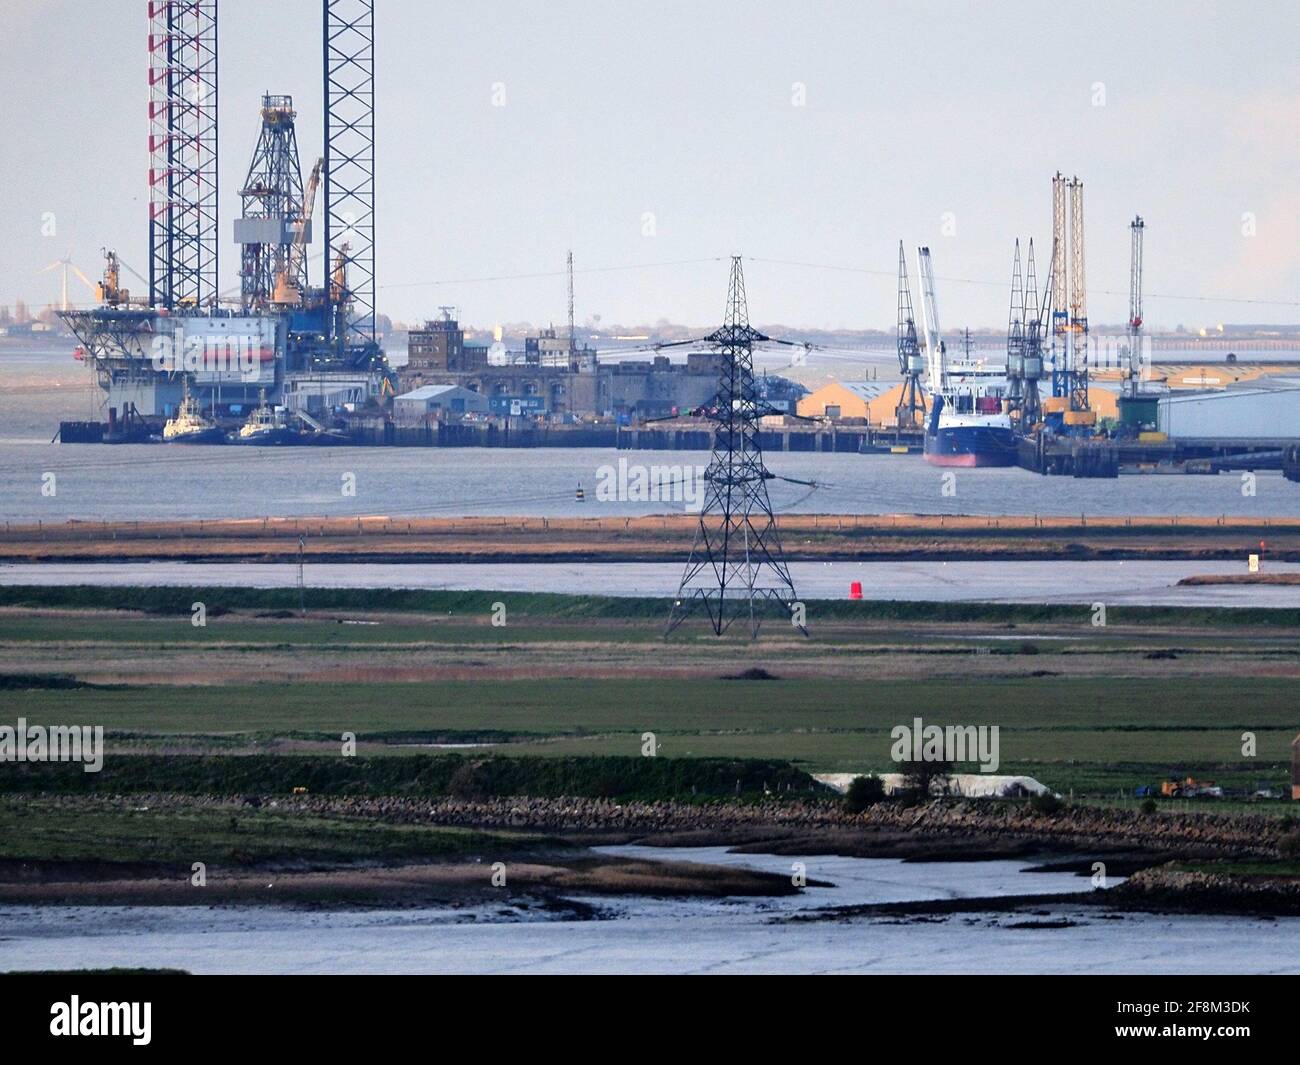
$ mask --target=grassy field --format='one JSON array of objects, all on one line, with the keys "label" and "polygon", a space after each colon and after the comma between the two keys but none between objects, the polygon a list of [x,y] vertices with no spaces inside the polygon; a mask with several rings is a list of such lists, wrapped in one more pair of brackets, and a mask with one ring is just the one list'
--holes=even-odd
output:
[{"label": "grassy field", "polygon": [[[102,724],[110,733],[110,751],[331,755],[345,731],[357,735],[363,755],[427,755],[429,743],[486,743],[491,751],[548,758],[640,756],[645,732],[655,733],[660,759],[764,759],[811,772],[892,771],[890,730],[919,716],[928,724],[999,725],[1001,772],[1030,774],[1060,791],[1105,798],[1172,777],[1205,777],[1237,791],[1285,784],[1290,743],[1300,725],[1295,696],[1300,675],[1300,621],[1288,611],[1112,610],[1108,626],[1094,629],[1082,608],[952,603],[929,612],[926,604],[836,602],[810,641],[770,627],[759,641],[709,639],[696,630],[680,640],[660,640],[660,601],[467,593],[342,591],[306,618],[275,616],[296,598],[294,592],[158,589],[53,590],[0,588],[0,683],[7,721]],[[188,623],[193,601],[209,604],[207,627]],[[491,626],[491,603],[509,602],[509,624]],[[1246,732],[1255,736],[1255,756],[1241,753]]]},{"label": "grassy field", "polygon": [[56,801],[0,799],[0,859],[31,861],[123,862],[187,866],[198,858],[213,864],[262,865],[280,862],[333,863],[364,861],[420,861],[456,858],[479,853],[508,840],[514,848],[564,845],[558,841],[535,835],[484,832],[419,825],[391,825],[360,818],[347,819],[278,814],[270,810],[162,809],[83,806],[72,816]]},{"label": "grassy field", "polygon": [[[511,615],[552,623],[572,619],[603,619],[666,620],[670,604],[665,598],[580,596],[546,593],[313,588],[308,591],[308,609],[313,612],[326,611],[404,612],[468,620],[487,618],[496,602],[506,601]],[[0,586],[0,607],[59,608],[71,610],[130,611],[189,616],[195,602],[205,603],[211,616],[222,611],[298,611],[300,597],[295,589],[66,586]],[[809,601],[809,619],[852,622],[887,621],[1028,623],[1058,622],[1086,623],[1091,611],[1083,605],[834,599]],[[1300,609],[1114,606],[1108,612],[1111,624],[1300,628]],[[684,630],[680,638],[693,639],[691,630]]]},{"label": "grassy field", "polygon": [[[663,758],[750,758],[788,761],[807,771],[890,771],[890,730],[919,716],[928,722],[999,725],[1001,772],[1032,774],[1059,790],[1104,794],[1173,776],[1208,776],[1226,785],[1252,789],[1258,781],[1281,785],[1295,730],[1294,681],[1282,678],[1135,679],[1102,694],[1095,681],[1070,678],[1019,678],[967,682],[956,704],[948,681],[881,681],[858,685],[838,680],[502,680],[393,684],[259,684],[8,691],[8,714],[34,722],[102,723],[120,745],[147,736],[155,748],[186,747],[198,736],[255,746],[295,738],[308,752],[336,746],[344,732],[355,733],[364,750],[417,751],[391,744],[499,742],[494,750],[553,758],[569,756],[638,756],[646,731],[654,733]],[[1255,733],[1257,755],[1241,757],[1242,732]]]}]

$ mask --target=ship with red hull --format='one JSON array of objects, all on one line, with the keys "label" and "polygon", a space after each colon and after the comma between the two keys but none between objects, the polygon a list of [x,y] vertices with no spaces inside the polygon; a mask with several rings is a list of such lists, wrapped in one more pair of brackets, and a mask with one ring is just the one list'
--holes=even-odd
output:
[{"label": "ship with red hull", "polygon": [[[924,439],[924,457],[930,464],[943,467],[1003,467],[1016,465],[1017,460],[1017,442],[1009,417],[1001,412],[999,399],[997,412],[989,410],[967,413],[951,410],[942,395],[933,397],[933,406]],[[977,402],[987,397],[977,397]]]}]

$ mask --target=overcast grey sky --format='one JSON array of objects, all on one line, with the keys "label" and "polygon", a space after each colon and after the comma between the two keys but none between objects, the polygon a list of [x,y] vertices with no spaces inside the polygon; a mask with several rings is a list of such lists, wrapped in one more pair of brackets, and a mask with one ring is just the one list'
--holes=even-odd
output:
[{"label": "overcast grey sky", "polygon": [[[940,283],[944,326],[1005,324],[1012,238],[1036,236],[1044,266],[1050,241],[1050,176],[1058,169],[1085,179],[1091,320],[1122,321],[1128,305],[1128,223],[1136,211],[1147,219],[1147,320],[1156,325],[1300,320],[1300,307],[1227,303],[1225,298],[1300,301],[1300,4],[1288,2],[1196,3],[720,2],[377,0],[380,309],[398,319],[420,319],[451,303],[473,324],[565,317],[563,277],[489,283],[420,284],[561,269],[570,246],[580,269],[744,256],[881,271],[870,274],[753,262],[746,267],[754,320],[820,327],[889,326],[894,319],[896,240],[932,245],[938,275],[998,284]],[[92,279],[100,273],[99,247],[109,245],[140,271],[146,263],[146,0],[0,0],[0,92],[6,119],[0,159],[6,209],[0,213],[0,303],[57,299],[57,275],[32,276],[75,241],[75,260]],[[320,152],[320,0],[221,0],[222,289],[235,287],[236,252],[229,240],[264,89],[296,97],[304,171]],[[580,274],[577,316],[602,315],[605,322],[717,322],[723,310],[725,262]],[[41,236],[41,214],[53,211],[59,235]],[[1209,302],[1173,301],[1156,294],[1216,296]],[[492,85],[505,83],[506,107],[492,106]],[[795,83],[806,85],[806,106],[794,106]],[[655,236],[643,236],[644,213],[654,213]],[[1242,234],[1245,214],[1254,214],[1255,236]],[[941,232],[948,211],[956,233]]]}]

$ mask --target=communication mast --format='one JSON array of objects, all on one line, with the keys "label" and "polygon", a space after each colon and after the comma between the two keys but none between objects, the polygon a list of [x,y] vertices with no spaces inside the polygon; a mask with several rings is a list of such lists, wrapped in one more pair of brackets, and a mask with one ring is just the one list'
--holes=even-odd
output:
[{"label": "communication mast", "polygon": [[898,322],[897,342],[900,371],[903,377],[903,388],[895,415],[898,428],[913,428],[924,423],[926,408],[924,390],[919,380],[925,369],[925,361],[920,351],[914,313],[910,293],[903,241],[899,243]]},{"label": "communication mast", "polygon": [[574,259],[572,250],[569,250],[567,256],[568,308],[568,345],[570,357],[576,352],[575,330],[575,305],[574,282]]}]

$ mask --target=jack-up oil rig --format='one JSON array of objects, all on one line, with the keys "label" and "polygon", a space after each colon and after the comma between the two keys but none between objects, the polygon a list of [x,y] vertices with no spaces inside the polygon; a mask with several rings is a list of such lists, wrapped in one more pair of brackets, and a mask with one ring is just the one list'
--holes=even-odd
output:
[{"label": "jack-up oil rig", "polygon": [[[240,287],[234,294],[218,293],[218,0],[148,0],[149,168],[148,268],[147,294],[135,298],[123,287],[120,258],[109,250],[97,308],[63,311],[100,389],[110,434],[132,421],[171,414],[187,391],[204,411],[218,418],[237,417],[268,401],[302,414],[306,423],[335,408],[364,405],[384,393],[391,373],[376,336],[375,291],[374,0],[322,0],[324,149],[305,184],[299,161],[293,100],[289,95],[263,95],[260,134],[241,194],[242,211],[233,228],[240,251]],[[309,271],[315,204],[319,195],[323,227],[321,283],[313,286]]]}]

